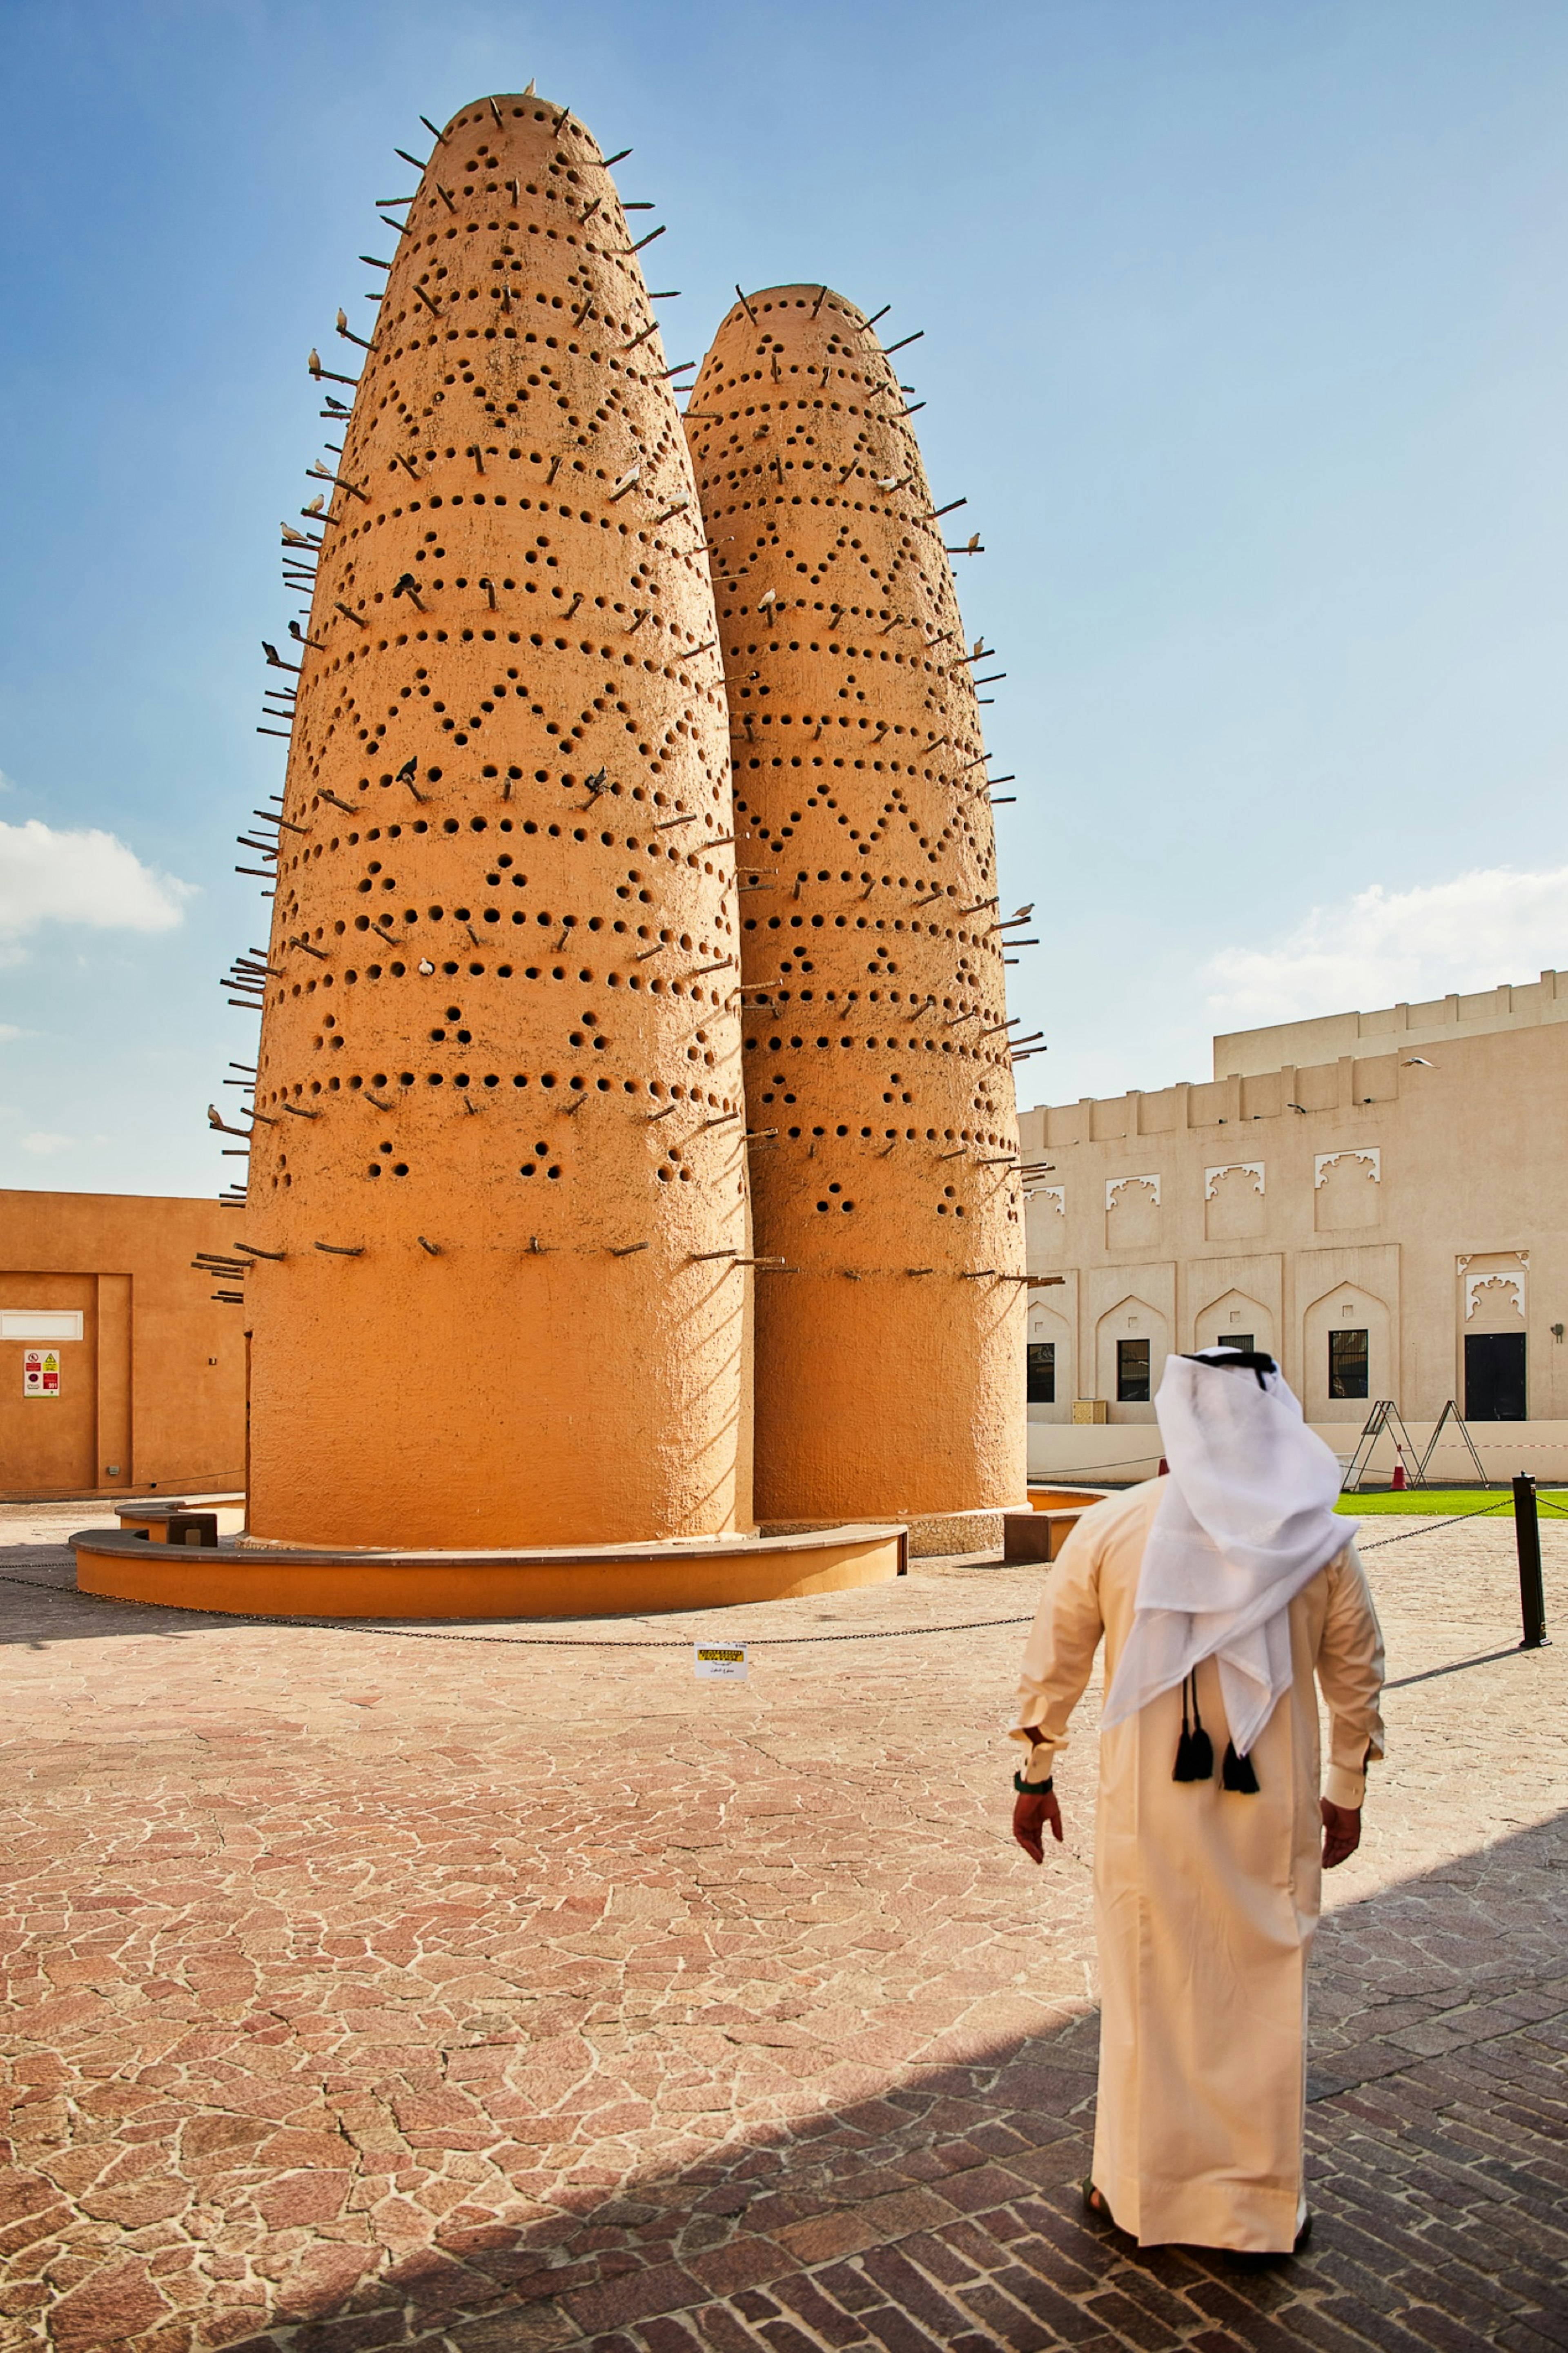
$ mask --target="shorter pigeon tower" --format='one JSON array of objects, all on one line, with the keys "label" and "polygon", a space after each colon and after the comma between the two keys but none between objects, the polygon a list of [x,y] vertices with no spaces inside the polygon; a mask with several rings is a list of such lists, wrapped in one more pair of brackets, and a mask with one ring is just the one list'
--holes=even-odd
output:
[{"label": "shorter pigeon tower", "polygon": [[758,1286],[755,1497],[764,1526],[816,1525],[851,1514],[928,1522],[916,1545],[943,1550],[999,1539],[998,1510],[1025,1499],[1024,1240],[994,829],[978,711],[950,564],[897,374],[860,310],[826,288],[786,286],[743,297],[724,321],[703,365],[686,420],[713,564],[731,713],[742,909],[745,1081],[757,1250],[783,1254],[798,1272]]}]

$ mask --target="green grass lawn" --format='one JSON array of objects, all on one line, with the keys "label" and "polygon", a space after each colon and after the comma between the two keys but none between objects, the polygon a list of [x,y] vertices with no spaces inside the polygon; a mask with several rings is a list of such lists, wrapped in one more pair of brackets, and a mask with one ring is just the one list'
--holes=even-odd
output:
[{"label": "green grass lawn", "polygon": [[[1384,1514],[1441,1515],[1480,1511],[1491,1505],[1500,1518],[1511,1517],[1512,1499],[1510,1487],[1483,1489],[1471,1486],[1413,1489],[1398,1493],[1379,1490],[1342,1495],[1336,1509],[1353,1517]],[[1568,1490],[1540,1490],[1543,1518],[1553,1518],[1557,1515],[1543,1509],[1549,1501],[1561,1507],[1568,1506]]]}]

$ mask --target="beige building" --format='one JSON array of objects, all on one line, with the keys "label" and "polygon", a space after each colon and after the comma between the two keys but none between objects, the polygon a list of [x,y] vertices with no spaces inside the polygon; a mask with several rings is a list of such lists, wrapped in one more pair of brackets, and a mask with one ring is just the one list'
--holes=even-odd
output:
[{"label": "beige building", "polygon": [[[1021,1115],[1030,1272],[1064,1280],[1029,1293],[1030,1475],[1147,1476],[1159,1454],[1152,1400],[1166,1353],[1246,1339],[1278,1357],[1310,1420],[1346,1456],[1376,1400],[1393,1399],[1419,1446],[1451,1399],[1468,1421],[1489,1475],[1568,1476],[1568,973],[1545,972],[1536,984],[1235,1033],[1215,1039],[1212,1081],[1027,1111]],[[1431,1472],[1474,1476],[1468,1454],[1446,1432]],[[1385,1443],[1374,1465],[1385,1476],[1395,1458]]]}]

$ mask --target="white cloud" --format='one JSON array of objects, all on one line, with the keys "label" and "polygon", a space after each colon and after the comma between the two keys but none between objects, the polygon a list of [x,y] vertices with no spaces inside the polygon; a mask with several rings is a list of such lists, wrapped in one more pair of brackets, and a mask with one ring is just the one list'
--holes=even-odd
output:
[{"label": "white cloud", "polygon": [[0,821],[0,961],[17,961],[16,942],[49,922],[154,933],[176,928],[183,920],[183,903],[195,888],[146,866],[115,836],[99,829],[56,829],[35,818],[17,826]]},{"label": "white cloud", "polygon": [[1316,908],[1273,947],[1228,949],[1211,959],[1205,971],[1214,991],[1207,1000],[1216,1026],[1223,1029],[1378,1007],[1533,979],[1540,970],[1568,962],[1568,867],[1536,873],[1501,867],[1472,871],[1446,882],[1392,892],[1378,883],[1338,903]]},{"label": "white cloud", "polygon": [[6,1023],[0,1023],[0,1042],[11,1041],[30,1034],[16,1025]]},{"label": "white cloud", "polygon": [[47,1156],[73,1146],[76,1139],[68,1135],[50,1132],[34,1131],[26,1134],[20,1139],[21,1148],[37,1156]]}]

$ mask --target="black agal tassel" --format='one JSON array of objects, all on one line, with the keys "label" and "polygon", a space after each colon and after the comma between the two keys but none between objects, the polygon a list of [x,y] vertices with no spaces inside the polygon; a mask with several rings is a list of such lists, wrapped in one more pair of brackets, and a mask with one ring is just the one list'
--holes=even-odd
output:
[{"label": "black agal tassel", "polygon": [[1172,1778],[1179,1783],[1210,1779],[1213,1774],[1213,1750],[1211,1739],[1203,1727],[1198,1711],[1194,1670],[1183,1683],[1183,1727],[1179,1739]]},{"label": "black agal tassel", "polygon": [[1249,1756],[1238,1756],[1232,1743],[1227,1742],[1222,1770],[1222,1785],[1227,1790],[1244,1794],[1258,1794],[1259,1786]]}]

